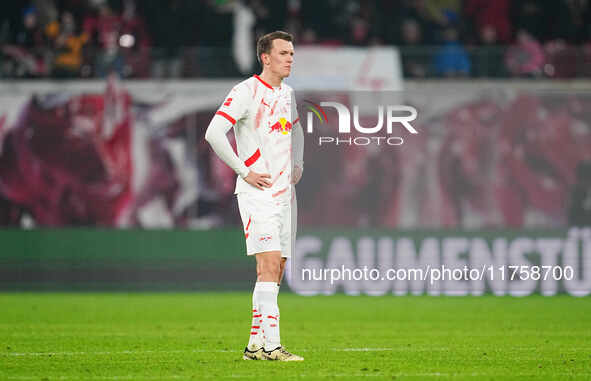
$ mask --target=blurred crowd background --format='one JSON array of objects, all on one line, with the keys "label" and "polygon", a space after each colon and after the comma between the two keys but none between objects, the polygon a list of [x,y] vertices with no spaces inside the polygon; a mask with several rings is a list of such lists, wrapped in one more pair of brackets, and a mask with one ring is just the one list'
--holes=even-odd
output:
[{"label": "blurred crowd background", "polygon": [[253,70],[254,59],[240,65],[240,54],[254,55],[253,49],[243,52],[233,47],[246,45],[264,33],[279,29],[287,30],[296,36],[296,45],[354,46],[396,45],[400,50],[405,78],[456,77],[533,77],[566,78],[591,77],[591,8],[588,0],[288,0],[168,0],[165,7],[160,0],[23,0],[4,2],[0,16],[0,78],[99,78],[114,70],[124,78],[185,77],[235,77]]}]

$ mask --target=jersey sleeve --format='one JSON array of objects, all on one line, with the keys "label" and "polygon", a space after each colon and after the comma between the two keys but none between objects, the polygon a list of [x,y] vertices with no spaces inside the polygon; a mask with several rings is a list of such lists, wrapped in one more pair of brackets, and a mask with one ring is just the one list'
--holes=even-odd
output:
[{"label": "jersey sleeve", "polygon": [[214,118],[222,118],[229,122],[231,127],[235,125],[237,121],[247,116],[248,106],[251,100],[249,88],[245,84],[241,84],[234,87],[228,94],[215,114]]},{"label": "jersey sleeve", "polygon": [[235,152],[228,140],[226,135],[229,130],[235,125],[237,121],[245,117],[247,112],[247,106],[245,100],[248,99],[248,89],[238,86],[232,89],[212,119],[206,131],[205,138],[209,143],[218,157],[234,170],[237,174],[243,178],[247,176],[249,172],[248,168]]}]

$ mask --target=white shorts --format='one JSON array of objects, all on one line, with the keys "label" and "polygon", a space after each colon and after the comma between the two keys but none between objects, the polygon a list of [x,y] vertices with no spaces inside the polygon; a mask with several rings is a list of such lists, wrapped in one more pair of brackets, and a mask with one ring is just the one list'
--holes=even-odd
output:
[{"label": "white shorts", "polygon": [[291,199],[274,199],[267,197],[262,197],[252,193],[238,193],[237,197],[240,214],[243,224],[247,251],[247,255],[253,255],[259,253],[271,251],[280,251],[282,257],[291,258],[292,246],[295,241],[296,226],[295,193]]}]

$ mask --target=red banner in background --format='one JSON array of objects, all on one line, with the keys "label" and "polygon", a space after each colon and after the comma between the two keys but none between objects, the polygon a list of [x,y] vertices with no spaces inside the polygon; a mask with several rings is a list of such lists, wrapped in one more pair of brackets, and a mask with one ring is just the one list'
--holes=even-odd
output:
[{"label": "red banner in background", "polygon": [[[177,200],[194,189],[196,184],[185,183],[178,177],[182,174],[185,149],[174,142],[176,138],[172,132],[153,131],[145,120],[147,115],[158,105],[134,102],[132,95],[114,78],[110,78],[103,93],[67,91],[59,91],[33,94],[21,101],[19,109],[6,110],[13,121],[9,128],[3,127],[0,167],[0,220],[3,225],[16,226],[63,227],[69,226],[126,227],[133,226],[156,227],[173,227],[184,212],[175,210]],[[185,192],[178,188],[185,184]]]},{"label": "red banner in background", "polygon": [[133,201],[131,184],[132,174],[131,139],[133,124],[130,95],[111,81],[104,94],[86,94],[66,96],[62,94],[33,95],[19,110],[20,116],[3,139],[0,172],[2,197],[11,202],[12,206],[7,206],[13,219],[19,215],[13,209],[18,209],[29,214],[36,224],[43,226],[94,225],[107,226],[120,226]]},{"label": "red banner in background", "polygon": [[[315,123],[306,135],[305,174],[298,188],[299,212],[302,226],[425,229],[450,228],[470,230],[508,228],[557,228],[580,223],[577,215],[591,212],[574,194],[584,187],[591,193],[585,179],[591,155],[591,93],[572,93],[560,91],[530,91],[514,88],[479,89],[477,85],[467,86],[456,90],[425,84],[422,89],[390,94],[361,92],[300,94],[300,98],[322,105],[324,101],[335,101],[352,110],[360,103],[366,104],[365,112],[359,107],[359,124],[366,128],[380,125],[378,106],[402,104],[415,107],[418,117],[412,123],[419,133],[411,134],[399,125],[389,133],[385,127],[371,135],[351,126],[351,133],[342,133],[338,114],[333,107],[324,107],[328,115],[326,124],[319,122],[312,111],[300,110],[300,118]],[[397,137],[399,144],[389,145],[387,138]]]},{"label": "red banner in background", "polygon": [[[445,86],[427,82],[413,85],[411,90],[397,93],[373,92],[382,102],[386,100],[415,107],[419,114],[412,126],[420,132],[412,136],[402,129],[395,131],[405,142],[398,146],[354,144],[319,146],[318,137],[323,134],[337,137],[335,109],[325,108],[328,117],[307,134],[307,109],[304,99],[314,102],[333,101],[349,106],[370,92],[309,93],[297,91],[300,116],[305,133],[304,177],[298,186],[300,224],[306,227],[350,227],[424,229],[451,228],[475,230],[501,228],[560,228],[585,219],[585,162],[591,158],[591,92],[572,92],[565,84],[551,83],[547,91],[504,83],[485,88],[474,82]],[[14,91],[3,91],[0,97],[0,225],[45,227],[86,226],[159,228],[164,227],[207,228],[240,224],[233,195],[235,174],[217,158],[203,138],[208,123],[234,81],[225,82],[129,83],[121,84],[112,79],[107,83],[33,86],[12,84]],[[376,109],[367,98],[360,107],[360,123],[365,126],[374,126]]]}]

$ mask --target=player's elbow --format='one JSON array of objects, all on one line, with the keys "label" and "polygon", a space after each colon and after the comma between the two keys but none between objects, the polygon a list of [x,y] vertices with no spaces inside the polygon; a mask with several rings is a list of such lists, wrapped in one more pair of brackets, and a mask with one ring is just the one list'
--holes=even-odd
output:
[{"label": "player's elbow", "polygon": [[211,146],[214,139],[214,135],[215,135],[212,128],[210,127],[208,127],[205,134],[205,139]]}]

